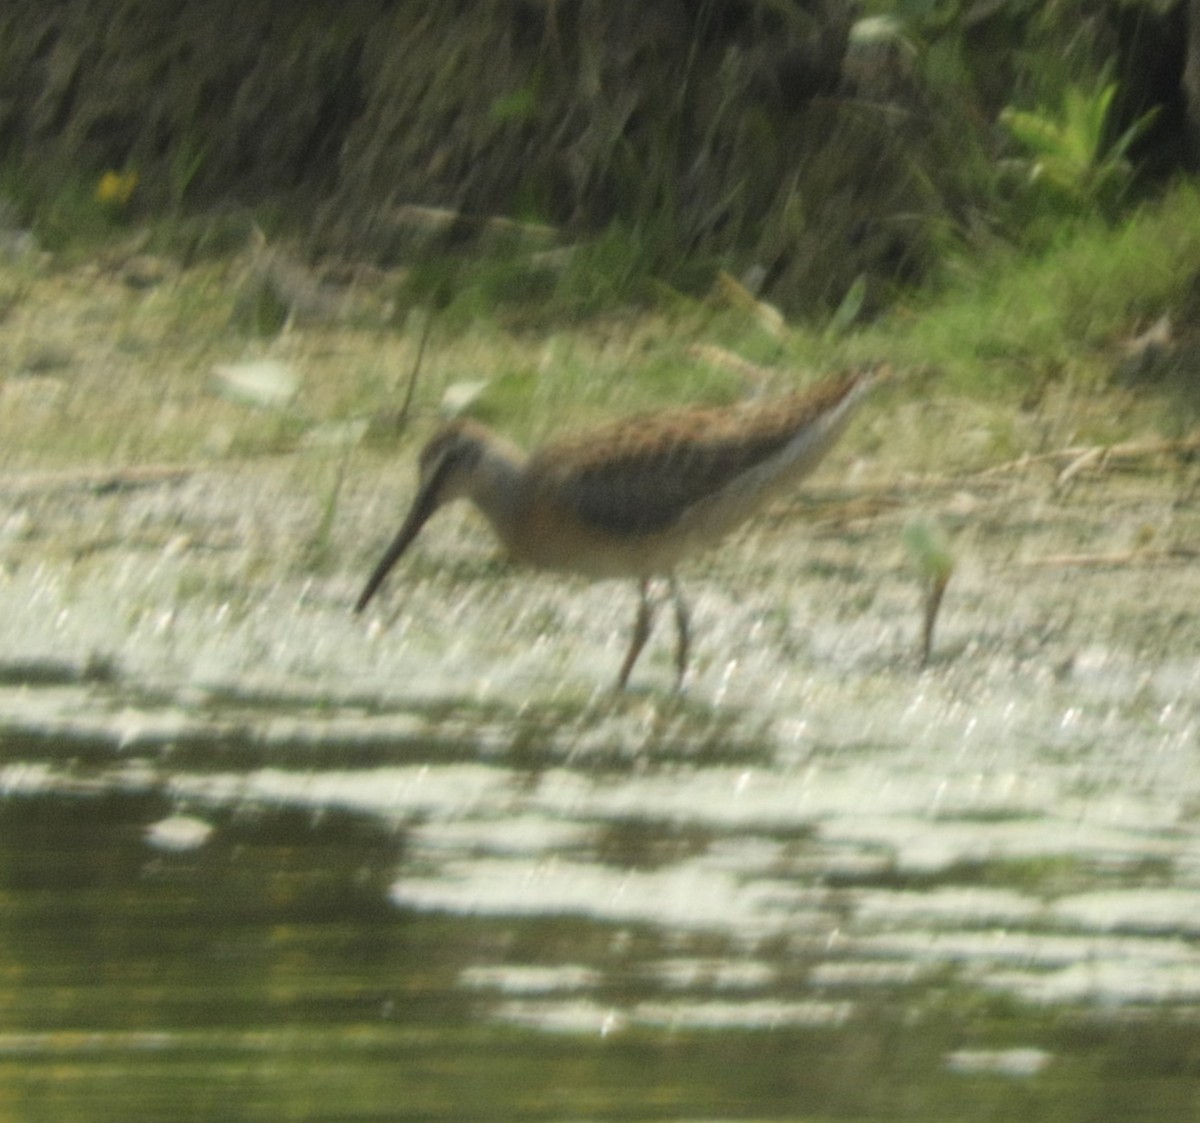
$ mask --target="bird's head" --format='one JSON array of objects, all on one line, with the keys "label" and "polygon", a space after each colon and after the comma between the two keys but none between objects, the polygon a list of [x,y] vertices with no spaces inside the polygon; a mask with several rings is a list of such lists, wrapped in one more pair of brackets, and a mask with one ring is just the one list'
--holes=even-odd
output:
[{"label": "bird's head", "polygon": [[355,604],[355,612],[362,612],[390,570],[413,542],[429,518],[444,504],[471,494],[472,485],[492,439],[491,434],[482,426],[470,421],[455,421],[442,428],[422,449],[419,459],[419,481],[417,493],[399,531],[383,555]]}]

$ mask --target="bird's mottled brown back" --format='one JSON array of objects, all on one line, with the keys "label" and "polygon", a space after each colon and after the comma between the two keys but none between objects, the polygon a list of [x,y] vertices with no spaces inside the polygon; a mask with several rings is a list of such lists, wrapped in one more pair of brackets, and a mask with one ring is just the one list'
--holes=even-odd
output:
[{"label": "bird's mottled brown back", "polygon": [[819,425],[867,376],[858,374],[819,385],[809,391],[736,408],[692,409],[629,418],[574,439],[559,440],[540,448],[529,464],[532,486],[549,490],[583,522],[607,534],[634,536],[668,531],[696,504],[717,494],[785,449],[807,427]]}]

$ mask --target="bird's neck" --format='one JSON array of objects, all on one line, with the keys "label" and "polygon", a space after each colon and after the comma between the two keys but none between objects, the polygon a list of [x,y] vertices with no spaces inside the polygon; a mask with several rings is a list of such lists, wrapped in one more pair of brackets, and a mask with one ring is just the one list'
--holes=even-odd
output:
[{"label": "bird's neck", "polygon": [[470,484],[469,498],[486,518],[498,536],[506,545],[510,545],[517,532],[517,525],[525,504],[528,456],[523,450],[502,438],[492,437],[488,442]]}]

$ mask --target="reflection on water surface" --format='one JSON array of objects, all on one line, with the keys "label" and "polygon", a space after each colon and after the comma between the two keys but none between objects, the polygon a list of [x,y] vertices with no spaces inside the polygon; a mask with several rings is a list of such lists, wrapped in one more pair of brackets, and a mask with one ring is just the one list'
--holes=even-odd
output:
[{"label": "reflection on water surface", "polygon": [[[844,741],[797,739],[787,723],[741,722],[672,703],[598,704],[590,710],[515,714],[464,706],[422,711],[199,696],[145,697],[119,684],[49,683],[8,691],[2,730],[0,1104],[19,1120],[244,1119],[994,1119],[1019,1107],[1034,1119],[1191,1119],[1200,1105],[1200,852],[1190,815],[1160,813],[1181,791],[1079,788],[1072,736],[1059,730],[1018,770],[1012,733],[989,746],[991,769],[922,752],[901,720],[888,741],[868,719],[843,726]],[[1186,774],[1162,753],[1163,774]],[[639,728],[638,752],[622,749]]]}]

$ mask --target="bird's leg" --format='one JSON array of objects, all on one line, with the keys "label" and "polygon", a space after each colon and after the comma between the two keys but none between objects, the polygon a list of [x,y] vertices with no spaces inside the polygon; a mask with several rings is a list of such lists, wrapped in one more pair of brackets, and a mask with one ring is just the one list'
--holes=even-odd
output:
[{"label": "bird's leg", "polygon": [[677,633],[676,663],[677,671],[676,690],[682,690],[689,659],[690,647],[690,611],[673,574],[668,578],[668,585],[674,604]]},{"label": "bird's leg", "polygon": [[624,690],[630,673],[642,650],[651,632],[653,625],[653,613],[648,594],[648,580],[642,577],[639,581],[639,604],[630,645],[618,676],[617,689]]}]

